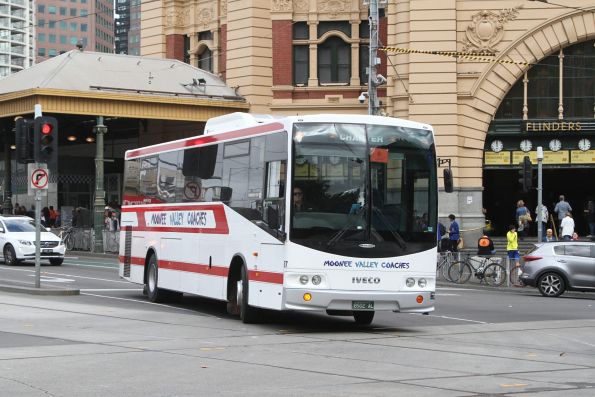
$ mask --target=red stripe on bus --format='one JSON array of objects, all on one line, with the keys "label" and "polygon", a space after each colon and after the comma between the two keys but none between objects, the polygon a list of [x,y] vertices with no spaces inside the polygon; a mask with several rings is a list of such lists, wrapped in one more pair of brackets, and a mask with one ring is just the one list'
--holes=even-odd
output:
[{"label": "red stripe on bus", "polygon": [[216,134],[200,136],[144,148],[137,149],[126,152],[125,159],[127,160],[172,150],[176,150],[194,147],[210,143],[220,142],[225,140],[249,137],[260,134],[283,130],[284,127],[282,123],[275,122],[269,124]]},{"label": "red stripe on bus", "polygon": [[[132,226],[134,231],[176,232],[181,233],[219,234],[229,234],[229,228],[223,205],[219,204],[212,204],[198,205],[194,204],[192,205],[161,205],[157,206],[153,205],[131,206],[122,207],[122,212],[133,212],[137,214],[138,226]],[[191,210],[208,210],[213,211],[215,222],[215,228],[188,228],[165,226],[147,226],[145,220],[145,213],[152,211],[168,212],[175,211],[189,211]]]},{"label": "red stripe on bus", "polygon": [[279,284],[283,284],[283,273],[266,272],[257,270],[251,270],[248,272],[249,280],[254,281],[269,283]]},{"label": "red stripe on bus", "polygon": [[[227,277],[229,269],[230,268],[218,266],[210,266],[207,264],[200,264],[163,260],[159,260],[158,265],[161,268],[171,270],[175,270],[193,273],[209,275],[223,277]],[[283,273],[268,272],[256,270],[248,271],[249,279],[251,281],[278,284],[283,284]],[[130,265],[145,266],[145,258],[139,257],[130,257]],[[119,256],[119,260],[120,264],[123,264],[125,260],[124,256]]]}]

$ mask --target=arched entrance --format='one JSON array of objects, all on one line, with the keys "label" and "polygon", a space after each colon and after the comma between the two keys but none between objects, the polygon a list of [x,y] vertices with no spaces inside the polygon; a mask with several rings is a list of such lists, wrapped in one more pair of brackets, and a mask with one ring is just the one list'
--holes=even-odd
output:
[{"label": "arched entrance", "polygon": [[[584,237],[588,232],[586,221],[583,210],[588,199],[595,196],[595,186],[592,182],[595,178],[595,39],[587,39],[559,49],[535,64],[513,85],[500,104],[487,132],[484,149],[483,179],[484,183],[483,204],[487,211],[486,218],[491,220],[498,235],[505,233],[508,224],[513,223],[517,199],[523,199],[533,214],[537,207],[536,176],[533,189],[523,192],[519,183],[519,164],[525,155],[530,158],[536,172],[538,147],[543,148],[543,203],[552,214],[559,195],[564,195],[572,206],[577,232]],[[534,226],[530,233],[536,235]]]}]

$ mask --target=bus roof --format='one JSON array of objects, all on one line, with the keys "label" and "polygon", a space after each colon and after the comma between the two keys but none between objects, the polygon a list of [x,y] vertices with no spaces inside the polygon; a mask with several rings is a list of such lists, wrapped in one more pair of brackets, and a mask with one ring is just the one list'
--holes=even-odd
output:
[{"label": "bus roof", "polygon": [[206,145],[224,141],[242,139],[276,132],[284,130],[290,130],[291,124],[303,122],[315,122],[324,123],[333,122],[388,125],[394,125],[417,129],[433,130],[430,125],[407,120],[380,116],[345,114],[321,114],[294,116],[284,116],[262,115],[236,112],[227,115],[215,117],[208,120],[205,126],[205,134],[201,135],[129,150],[125,154],[126,160],[144,157],[160,153]]}]

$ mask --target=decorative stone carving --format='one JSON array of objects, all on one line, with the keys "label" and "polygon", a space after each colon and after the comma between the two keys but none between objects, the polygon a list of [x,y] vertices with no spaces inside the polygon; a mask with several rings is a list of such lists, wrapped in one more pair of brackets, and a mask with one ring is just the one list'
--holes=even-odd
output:
[{"label": "decorative stone carving", "polygon": [[339,13],[348,12],[350,11],[350,0],[324,0],[319,2],[318,7],[319,12],[328,13],[331,18],[336,18]]},{"label": "decorative stone carving", "polygon": [[280,12],[284,12],[291,11],[292,9],[292,0],[272,0],[272,11]]},{"label": "decorative stone carving", "polygon": [[207,28],[214,18],[212,9],[210,8],[202,8],[202,9],[196,11],[196,23],[200,25],[203,25],[204,28]]},{"label": "decorative stone carving", "polygon": [[293,10],[296,12],[307,12],[309,8],[309,1],[307,0],[294,0],[293,3]]},{"label": "decorative stone carving", "polygon": [[504,33],[504,25],[509,21],[516,19],[521,6],[502,10],[498,13],[486,10],[481,11],[472,16],[472,23],[469,24],[466,30],[466,37],[463,49],[464,52],[482,53],[496,53],[495,46],[502,40]]},{"label": "decorative stone carving", "polygon": [[186,10],[180,10],[170,11],[166,16],[166,26],[171,27],[183,27],[189,25],[190,15],[189,10],[185,9]]},{"label": "decorative stone carving", "polygon": [[227,0],[221,0],[220,5],[220,15],[221,17],[225,17],[227,13]]}]

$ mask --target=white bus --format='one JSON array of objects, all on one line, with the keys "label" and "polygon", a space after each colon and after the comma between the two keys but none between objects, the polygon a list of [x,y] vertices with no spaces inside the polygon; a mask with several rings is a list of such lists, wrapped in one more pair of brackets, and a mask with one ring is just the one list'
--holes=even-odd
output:
[{"label": "white bus", "polygon": [[258,321],[260,308],[299,311],[324,311],[332,315],[350,315],[360,324],[371,324],[375,311],[427,313],[433,311],[436,280],[437,232],[437,171],[433,131],[429,125],[394,118],[360,115],[310,115],[278,118],[236,113],[208,120],[203,135],[126,151],[119,262],[119,273],[122,278],[143,285],[150,300],[156,302],[187,293],[226,301],[229,313],[238,314],[244,322]]}]

